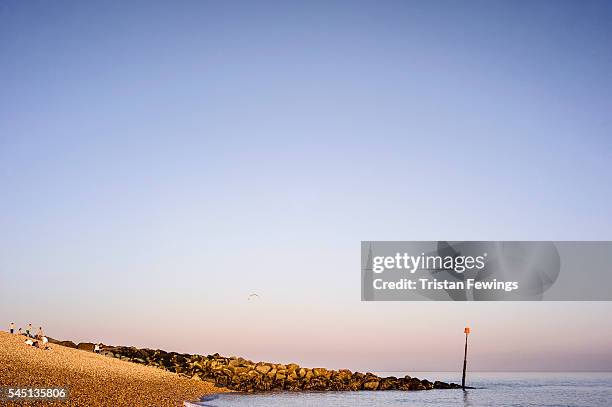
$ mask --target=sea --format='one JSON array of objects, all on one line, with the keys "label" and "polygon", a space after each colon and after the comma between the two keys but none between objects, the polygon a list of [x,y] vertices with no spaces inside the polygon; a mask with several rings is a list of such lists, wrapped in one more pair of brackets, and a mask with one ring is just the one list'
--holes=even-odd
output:
[{"label": "sea", "polygon": [[[466,384],[474,388],[465,390],[392,391],[326,392],[282,392],[245,394],[241,393],[229,393],[209,396],[197,403],[185,404],[189,406],[222,407],[367,407],[376,406],[387,407],[413,406],[418,407],[479,407],[483,406],[512,407],[612,407],[612,372],[474,372],[469,374]],[[374,372],[380,376],[392,376],[401,377],[408,375],[432,381],[438,380],[449,382],[460,383],[460,374],[449,372]]]}]

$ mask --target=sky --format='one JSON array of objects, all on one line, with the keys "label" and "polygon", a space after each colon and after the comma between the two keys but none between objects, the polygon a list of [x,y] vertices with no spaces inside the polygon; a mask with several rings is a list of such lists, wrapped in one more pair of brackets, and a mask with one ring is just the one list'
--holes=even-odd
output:
[{"label": "sky", "polygon": [[519,1],[185,2],[89,2],[4,0],[0,2],[0,324],[43,325],[51,337],[208,354],[240,355],[252,359],[374,371],[460,370],[462,361],[464,325],[472,326],[470,365],[473,370],[612,370],[612,302],[439,303],[435,302],[360,302],[360,241],[370,240],[612,240],[612,2]]}]

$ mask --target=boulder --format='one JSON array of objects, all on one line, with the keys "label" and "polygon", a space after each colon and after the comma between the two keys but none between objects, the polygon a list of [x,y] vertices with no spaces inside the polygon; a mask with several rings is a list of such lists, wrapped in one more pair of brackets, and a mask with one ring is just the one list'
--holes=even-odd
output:
[{"label": "boulder", "polygon": [[313,368],[312,370],[315,377],[324,376],[326,376],[327,370],[323,368]]},{"label": "boulder", "polygon": [[86,351],[90,352],[94,352],[95,346],[95,344],[91,343],[80,343],[77,345],[77,349]]},{"label": "boulder", "polygon": [[371,380],[373,381],[369,381],[363,384],[363,389],[366,390],[377,390],[379,386],[379,381],[375,380]]},{"label": "boulder", "polygon": [[271,366],[262,364],[260,365],[256,365],[255,370],[265,375],[266,374],[272,369]]}]

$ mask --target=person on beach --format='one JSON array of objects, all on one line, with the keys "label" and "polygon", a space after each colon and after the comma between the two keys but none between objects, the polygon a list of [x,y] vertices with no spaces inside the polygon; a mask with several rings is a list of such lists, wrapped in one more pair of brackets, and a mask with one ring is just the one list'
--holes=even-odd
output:
[{"label": "person on beach", "polygon": [[99,344],[95,344],[94,351],[94,353],[100,353],[100,348]]},{"label": "person on beach", "polygon": [[13,322],[11,322],[10,325],[10,330],[9,328],[10,334],[14,334],[15,327],[15,323]]},{"label": "person on beach", "polygon": [[18,330],[18,335],[23,335],[22,329],[21,326]]},{"label": "person on beach", "polygon": [[42,349],[47,350],[49,350],[50,349],[48,343],[48,338],[46,336],[42,336]]},{"label": "person on beach", "polygon": [[39,326],[38,331],[36,336],[40,339],[44,336],[43,332],[42,327]]},{"label": "person on beach", "polygon": [[31,337],[32,328],[32,324],[30,323],[29,323],[27,328],[26,329],[26,336]]}]

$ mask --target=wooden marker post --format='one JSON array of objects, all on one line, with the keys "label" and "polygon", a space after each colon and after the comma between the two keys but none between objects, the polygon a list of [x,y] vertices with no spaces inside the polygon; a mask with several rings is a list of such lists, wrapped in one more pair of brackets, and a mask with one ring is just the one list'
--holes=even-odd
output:
[{"label": "wooden marker post", "polygon": [[469,327],[465,327],[464,331],[465,335],[465,340],[464,361],[463,365],[462,384],[462,389],[465,390],[465,382],[466,372],[467,360],[468,340],[468,336],[470,333],[470,329]]}]

